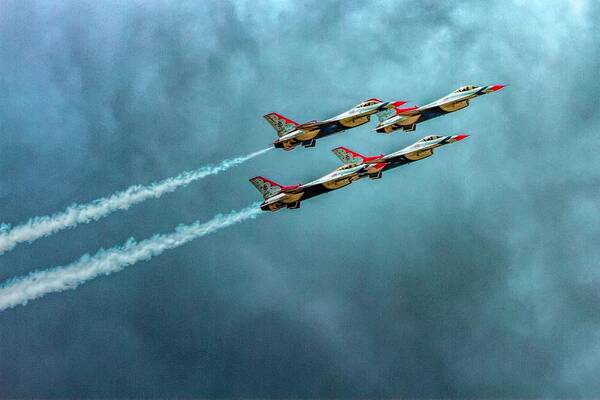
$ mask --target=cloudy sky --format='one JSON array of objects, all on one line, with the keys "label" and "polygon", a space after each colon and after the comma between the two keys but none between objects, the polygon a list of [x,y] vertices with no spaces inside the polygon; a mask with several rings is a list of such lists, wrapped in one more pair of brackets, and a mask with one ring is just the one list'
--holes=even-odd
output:
[{"label": "cloudy sky", "polygon": [[208,220],[218,213],[242,208],[261,198],[246,179],[261,174],[284,184],[307,182],[340,165],[329,150],[342,144],[368,155],[394,151],[430,134],[471,133],[470,139],[439,149],[433,158],[391,171],[380,181],[364,180],[342,190],[307,201],[299,211],[283,210],[227,229],[73,290],[48,296],[0,313],[0,397],[596,397],[600,395],[600,205],[599,110],[600,104],[600,7],[593,1],[380,1],[215,1],[4,1],[0,5],[0,222],[16,224],[128,188],[266,147],[276,136],[261,116],[275,110],[300,122],[333,116],[370,97],[424,104],[466,84],[510,84],[506,90],[474,100],[468,109],[419,125],[416,132],[383,136],[372,133],[373,123],[318,142],[317,148],[289,152],[271,151],[236,168],[99,221],[53,235],[0,256],[0,282],[42,268],[68,264],[86,253],[173,230],[176,225]]}]

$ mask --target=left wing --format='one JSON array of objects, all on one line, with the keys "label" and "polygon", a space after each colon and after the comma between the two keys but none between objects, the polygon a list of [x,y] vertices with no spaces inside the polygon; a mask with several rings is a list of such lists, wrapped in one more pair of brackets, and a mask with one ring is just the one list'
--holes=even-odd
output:
[{"label": "left wing", "polygon": [[303,189],[318,185],[322,185],[328,188],[335,188],[343,186],[349,183],[356,178],[361,171],[365,169],[365,166],[361,165],[356,166],[351,166],[347,168],[337,170],[314,181],[308,183],[302,186],[302,190]]}]

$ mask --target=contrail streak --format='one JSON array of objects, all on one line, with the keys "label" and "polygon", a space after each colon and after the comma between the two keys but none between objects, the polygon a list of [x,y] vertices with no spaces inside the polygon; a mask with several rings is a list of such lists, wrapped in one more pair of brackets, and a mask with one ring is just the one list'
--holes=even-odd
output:
[{"label": "contrail streak", "polygon": [[259,207],[260,203],[255,203],[247,208],[224,215],[220,214],[209,221],[204,223],[196,222],[190,225],[180,225],[171,234],[157,234],[148,239],[138,242],[131,238],[122,246],[116,246],[106,250],[102,249],[92,256],[87,254],[71,264],[33,272],[26,276],[9,279],[0,285],[0,312],[18,305],[24,305],[29,301],[39,298],[51,293],[74,289],[80,285],[101,275],[108,275],[121,270],[140,261],[148,260],[168,250],[181,246],[192,240],[199,238],[227,227],[256,217],[262,212]]},{"label": "contrail streak", "polygon": [[3,224],[0,228],[0,255],[12,249],[18,244],[24,242],[32,242],[42,237],[48,236],[54,233],[102,218],[118,210],[124,210],[133,205],[152,198],[158,198],[166,193],[172,192],[180,187],[210,175],[218,174],[266,152],[272,148],[269,147],[241,157],[225,160],[218,164],[206,166],[195,170],[182,173],[178,176],[169,178],[147,185],[134,185],[125,190],[103,198],[98,199],[86,204],[74,204],[63,211],[49,216],[33,217],[28,222],[12,227]]}]

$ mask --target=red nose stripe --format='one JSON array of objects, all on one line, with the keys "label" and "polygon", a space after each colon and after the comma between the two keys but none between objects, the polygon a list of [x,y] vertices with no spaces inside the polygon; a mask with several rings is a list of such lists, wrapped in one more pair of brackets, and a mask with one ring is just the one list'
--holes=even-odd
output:
[{"label": "red nose stripe", "polygon": [[491,86],[489,90],[493,92],[503,89],[506,86],[504,85],[497,84],[492,86]]},{"label": "red nose stripe", "polygon": [[461,134],[454,137],[455,142],[456,141],[459,141],[464,139],[470,136],[466,134]]}]

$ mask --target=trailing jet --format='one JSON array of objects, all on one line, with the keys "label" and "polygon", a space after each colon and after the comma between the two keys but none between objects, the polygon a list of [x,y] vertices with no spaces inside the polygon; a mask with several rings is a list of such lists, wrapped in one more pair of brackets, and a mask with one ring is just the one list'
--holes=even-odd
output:
[{"label": "trailing jet", "polygon": [[401,129],[405,131],[414,131],[416,128],[416,124],[465,108],[469,105],[469,100],[479,96],[501,90],[506,85],[474,86],[468,85],[460,88],[440,99],[426,105],[420,107],[416,106],[405,108],[397,108],[387,110],[378,114],[380,122],[376,128],[377,133],[390,133],[396,130]]},{"label": "trailing jet", "polygon": [[381,178],[383,171],[402,165],[423,159],[432,155],[435,148],[464,139],[469,135],[456,135],[452,136],[428,136],[401,150],[387,155],[381,155],[370,157],[366,157],[344,147],[339,147],[331,151],[345,164],[332,172],[314,181],[308,183],[289,186],[284,186],[261,176],[255,177],[249,180],[263,196],[264,200],[260,207],[263,211],[276,211],[283,208],[298,209],[302,200],[303,201],[327,192],[339,189],[348,185],[359,179],[366,177],[373,179]]},{"label": "trailing jet", "polygon": [[358,172],[363,170],[365,166],[359,165],[355,166],[351,165],[345,165],[338,168],[332,172],[314,181],[308,183],[289,186],[284,186],[261,176],[255,177],[249,180],[261,193],[265,201],[261,204],[260,208],[265,211],[276,211],[282,208],[296,209],[300,207],[300,202],[327,192],[339,189],[350,184],[359,178]]},{"label": "trailing jet", "polygon": [[383,102],[377,98],[373,98],[362,102],[344,113],[323,121],[311,121],[303,124],[299,124],[279,114],[274,112],[264,115],[264,117],[273,127],[279,137],[273,144],[275,148],[281,148],[285,150],[291,150],[300,145],[307,147],[314,147],[317,139],[327,136],[352,128],[362,125],[370,121],[370,116],[390,108],[398,107],[406,103],[402,101],[394,102]]}]

